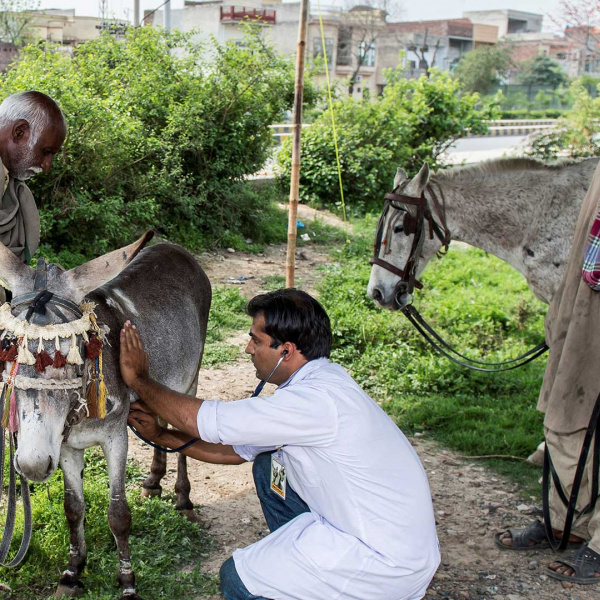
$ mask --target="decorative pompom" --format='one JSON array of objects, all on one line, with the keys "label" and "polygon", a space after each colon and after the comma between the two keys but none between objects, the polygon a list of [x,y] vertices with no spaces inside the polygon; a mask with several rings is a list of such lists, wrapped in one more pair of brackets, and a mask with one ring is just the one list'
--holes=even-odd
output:
[{"label": "decorative pompom", "polygon": [[86,359],[95,359],[99,357],[102,350],[102,343],[100,339],[96,336],[92,336],[89,342],[85,344],[86,348]]},{"label": "decorative pompom", "polygon": [[49,354],[44,350],[43,343],[43,339],[44,338],[40,337],[35,363],[35,367],[38,372],[44,372],[47,366],[52,365],[53,361]]},{"label": "decorative pompom", "polygon": [[65,356],[61,353],[60,348],[60,343],[59,336],[56,336],[55,345],[55,349],[54,358],[52,364],[53,368],[61,368],[65,367],[67,361],[66,360]]},{"label": "decorative pompom", "polygon": [[82,359],[78,348],[75,334],[72,334],[70,348],[66,359],[68,364],[80,365],[84,363]]},{"label": "decorative pompom", "polygon": [[53,360],[48,353],[44,350],[40,351],[42,352],[38,352],[36,356],[35,367],[38,372],[44,372],[47,367],[53,364]]},{"label": "decorative pompom", "polygon": [[28,346],[28,339],[25,335],[19,348],[17,358],[17,362],[21,364],[33,365],[36,364],[36,359],[33,354],[29,351]]}]

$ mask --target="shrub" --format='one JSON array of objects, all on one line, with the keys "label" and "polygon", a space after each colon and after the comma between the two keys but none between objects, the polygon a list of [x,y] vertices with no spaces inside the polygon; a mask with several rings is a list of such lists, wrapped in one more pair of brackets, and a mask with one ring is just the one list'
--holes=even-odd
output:
[{"label": "shrub", "polygon": [[[391,188],[396,168],[401,165],[409,174],[417,172],[425,160],[434,168],[443,164],[442,154],[458,138],[468,133],[483,134],[487,129],[486,120],[494,115],[493,102],[478,110],[479,96],[475,94],[459,95],[458,83],[446,73],[433,69],[429,78],[423,76],[416,80],[403,79],[400,69],[387,72],[388,82],[381,97],[373,100],[344,99],[333,104],[345,199],[350,210],[359,214],[380,204],[381,196]],[[338,177],[330,111],[326,110],[312,126],[303,131],[303,144],[300,189],[301,201],[320,207],[325,206],[332,208],[339,206]],[[285,140],[278,156],[280,181],[288,182],[291,170],[291,140]]]},{"label": "shrub", "polygon": [[264,43],[257,32],[249,30],[242,46],[215,43],[197,45],[188,34],[168,34],[153,28],[130,29],[122,42],[107,34],[77,47],[70,57],[51,46],[33,45],[23,50],[20,59],[0,80],[1,95],[34,88],[52,95],[62,107],[68,121],[68,137],[50,175],[34,178],[31,186],[41,211],[42,237],[49,250],[73,260],[95,255],[132,240],[143,228],[153,227],[169,238],[197,248],[217,242],[228,230],[239,231],[264,209],[261,193],[243,184],[244,175],[257,171],[265,163],[273,140],[268,126],[280,118],[293,101],[293,66]]}]

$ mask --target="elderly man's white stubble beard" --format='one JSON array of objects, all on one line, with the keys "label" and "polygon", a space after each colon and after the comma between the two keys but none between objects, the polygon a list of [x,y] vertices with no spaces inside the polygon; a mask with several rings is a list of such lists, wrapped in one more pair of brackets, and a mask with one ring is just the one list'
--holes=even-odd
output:
[{"label": "elderly man's white stubble beard", "polygon": [[34,166],[33,151],[37,139],[31,136],[26,147],[21,150],[17,155],[12,163],[17,165],[16,169],[10,174],[15,178],[21,180],[27,180],[37,174],[42,172],[44,170],[39,166]]}]

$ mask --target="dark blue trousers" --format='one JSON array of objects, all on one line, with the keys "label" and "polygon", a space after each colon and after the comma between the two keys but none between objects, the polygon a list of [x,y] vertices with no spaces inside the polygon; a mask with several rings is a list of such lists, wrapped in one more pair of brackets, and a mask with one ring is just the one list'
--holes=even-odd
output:
[{"label": "dark blue trousers", "polygon": [[[253,475],[256,489],[266,521],[270,531],[274,531],[300,514],[309,511],[309,507],[288,484],[286,491],[286,499],[284,500],[270,489],[271,463],[271,451],[257,456],[253,464]],[[233,558],[231,557],[223,563],[220,572],[221,591],[226,600],[269,600],[262,597],[252,595],[247,589],[238,575]]]}]

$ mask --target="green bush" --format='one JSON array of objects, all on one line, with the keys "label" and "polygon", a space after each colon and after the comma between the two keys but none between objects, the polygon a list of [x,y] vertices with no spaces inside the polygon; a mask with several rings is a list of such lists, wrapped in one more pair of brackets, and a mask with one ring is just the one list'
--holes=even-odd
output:
[{"label": "green bush", "polygon": [[34,88],[54,96],[66,114],[69,137],[50,174],[32,179],[31,186],[40,207],[43,239],[47,247],[68,262],[95,255],[130,241],[142,230],[151,226],[163,235],[197,249],[218,242],[229,230],[243,235],[265,208],[264,192],[250,187],[243,181],[245,175],[258,171],[266,161],[273,141],[268,125],[279,120],[293,102],[293,65],[264,44],[257,31],[249,30],[243,44],[194,43],[188,34],[169,34],[154,28],[129,29],[123,41],[107,34],[77,47],[70,57],[52,46],[34,45],[22,50],[20,59],[0,80],[1,95]]},{"label": "green bush", "polygon": [[507,110],[501,109],[499,119],[512,119],[516,120],[531,119],[556,119],[560,118],[566,114],[567,109],[551,109],[539,110],[517,109]]},{"label": "green bush", "polygon": [[[441,165],[443,152],[457,139],[469,133],[482,134],[487,130],[486,120],[495,115],[492,104],[484,105],[479,111],[480,100],[477,94],[460,95],[458,84],[449,74],[433,69],[429,78],[424,76],[416,80],[403,79],[400,69],[387,72],[388,81],[382,96],[372,100],[343,99],[335,103],[332,110],[335,118],[345,200],[350,211],[357,214],[379,206],[382,195],[390,190],[397,167],[401,166],[410,174],[416,173],[426,160],[434,169]],[[313,126],[303,131],[303,142],[300,193],[301,201],[320,207],[339,208],[340,198],[331,115],[329,109],[314,121]],[[291,140],[285,140],[278,156],[280,181],[288,183],[291,169]]]}]

